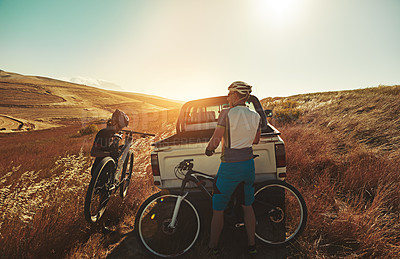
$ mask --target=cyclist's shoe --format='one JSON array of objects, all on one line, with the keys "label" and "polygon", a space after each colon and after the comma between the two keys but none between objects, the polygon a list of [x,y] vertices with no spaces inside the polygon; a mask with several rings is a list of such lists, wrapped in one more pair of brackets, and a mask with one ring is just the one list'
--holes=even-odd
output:
[{"label": "cyclist's shoe", "polygon": [[251,245],[253,246],[248,246],[248,254],[251,255],[257,255],[257,250],[255,245]]},{"label": "cyclist's shoe", "polygon": [[209,248],[209,255],[212,256],[219,256],[220,254],[220,250],[217,248]]}]

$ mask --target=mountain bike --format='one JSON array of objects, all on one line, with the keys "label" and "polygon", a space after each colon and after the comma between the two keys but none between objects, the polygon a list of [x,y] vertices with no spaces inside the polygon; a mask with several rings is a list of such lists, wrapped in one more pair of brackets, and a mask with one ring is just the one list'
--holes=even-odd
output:
[{"label": "mountain bike", "polygon": [[[118,156],[114,158],[110,156],[104,157],[97,166],[93,174],[87,190],[84,207],[84,211],[85,219],[90,223],[97,223],[105,211],[108,202],[113,193],[119,189],[121,198],[126,196],[133,170],[134,155],[132,150],[133,140],[133,134],[138,134],[143,137],[150,136],[156,136],[153,134],[145,133],[128,130],[123,130],[120,132],[113,135],[113,140],[110,149],[118,151]],[[125,143],[120,147],[119,145],[120,139],[121,141],[125,132]]]},{"label": "mountain bike", "polygon": [[[201,220],[199,210],[189,195],[187,184],[191,182],[198,189],[211,201],[213,196],[206,187],[206,181],[214,182],[214,176],[193,170],[193,159],[185,159],[175,167],[175,175],[182,180],[180,191],[175,193],[162,191],[151,196],[142,204],[136,216],[135,227],[139,242],[143,247],[156,256],[165,257],[175,257],[183,254],[192,248],[199,236],[201,228]],[[253,206],[256,218],[256,237],[266,244],[273,246],[282,246],[294,241],[304,229],[307,221],[307,210],[305,202],[298,190],[286,182],[278,180],[269,180],[259,184],[256,188]],[[236,213],[235,229],[244,226],[243,219],[237,211],[241,211],[240,206],[235,200],[235,195],[233,195],[224,217],[228,214]]]}]

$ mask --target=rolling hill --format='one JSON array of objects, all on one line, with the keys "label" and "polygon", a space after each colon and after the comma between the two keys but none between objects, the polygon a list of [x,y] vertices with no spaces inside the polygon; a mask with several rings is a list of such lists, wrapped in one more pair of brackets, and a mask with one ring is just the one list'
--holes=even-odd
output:
[{"label": "rolling hill", "polygon": [[344,91],[314,93],[278,98],[266,98],[262,100],[265,109],[273,109],[272,124],[278,128],[285,143],[288,176],[287,181],[291,183],[304,195],[308,209],[308,220],[305,232],[295,245],[292,251],[294,258],[397,258],[400,253],[400,173],[400,85]]},{"label": "rolling hill", "polygon": [[28,76],[2,71],[0,71],[0,126],[1,132],[8,132],[49,128],[70,123],[72,121],[80,121],[85,122],[89,120],[97,119],[102,120],[110,117],[110,113],[117,108],[122,110],[131,115],[162,111],[181,108],[181,102],[150,95],[105,90],[93,87],[66,82],[49,78],[34,76]]},{"label": "rolling hill", "polygon": [[304,127],[316,127],[324,130],[325,134],[337,134],[342,142],[337,144],[343,149],[350,148],[350,142],[355,142],[363,145],[368,148],[386,152],[389,155],[394,153],[400,149],[400,85],[382,86],[377,87],[353,90],[315,93],[296,95],[288,97],[276,98],[266,98],[261,101],[265,109],[274,109],[275,113],[278,117],[275,116],[275,122],[279,124],[288,120]]}]

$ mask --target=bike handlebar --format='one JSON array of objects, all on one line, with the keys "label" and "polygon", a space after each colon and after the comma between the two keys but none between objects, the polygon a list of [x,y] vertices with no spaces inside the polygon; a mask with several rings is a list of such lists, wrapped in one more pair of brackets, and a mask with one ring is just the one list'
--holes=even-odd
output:
[{"label": "bike handlebar", "polygon": [[123,132],[134,134],[138,134],[146,136],[155,136],[155,134],[148,133],[138,132],[130,130],[120,130]]}]

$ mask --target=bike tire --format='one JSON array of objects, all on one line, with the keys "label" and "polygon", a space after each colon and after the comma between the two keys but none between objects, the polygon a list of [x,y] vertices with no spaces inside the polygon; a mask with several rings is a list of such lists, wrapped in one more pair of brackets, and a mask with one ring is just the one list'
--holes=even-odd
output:
[{"label": "bike tire", "polygon": [[113,173],[115,166],[115,161],[110,157],[104,157],[101,161],[95,170],[91,180],[88,187],[85,199],[84,210],[85,219],[90,223],[94,223],[98,222],[101,217],[104,213],[107,204],[110,198],[111,194],[109,187],[112,183]]},{"label": "bike tire", "polygon": [[121,198],[125,198],[127,194],[128,188],[130,183],[131,177],[133,170],[134,155],[132,151],[130,151],[125,161],[124,162],[123,169],[122,169],[120,181],[121,181],[120,190],[120,194]]},{"label": "bike tire", "polygon": [[255,201],[253,204],[254,211],[256,216],[256,237],[264,243],[275,246],[281,246],[293,242],[302,232],[306,226],[307,218],[307,209],[305,201],[298,190],[291,185],[285,182],[277,180],[272,180],[262,183],[255,193]]},{"label": "bike tire", "polygon": [[135,223],[135,229],[140,245],[152,254],[161,257],[174,257],[182,255],[192,248],[199,236],[200,232],[200,218],[195,206],[186,198],[182,201],[177,218],[177,225],[175,229],[168,228],[168,225],[172,217],[175,205],[178,195],[172,194],[162,194],[159,192],[148,198],[141,206],[136,216]]}]

